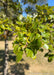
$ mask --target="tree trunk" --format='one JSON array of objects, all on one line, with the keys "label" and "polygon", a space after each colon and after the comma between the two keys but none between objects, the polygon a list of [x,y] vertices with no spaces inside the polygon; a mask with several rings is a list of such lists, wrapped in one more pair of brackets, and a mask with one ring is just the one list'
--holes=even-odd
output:
[{"label": "tree trunk", "polygon": [[[6,29],[4,32],[5,37],[6,35],[5,40],[5,58],[4,71],[4,75],[8,75],[8,57],[9,59],[8,50],[8,35],[7,37],[8,31]],[[7,18],[8,16],[8,12],[7,11],[8,7],[7,9],[8,5],[8,0],[5,0],[4,9],[4,11],[6,15]]]},{"label": "tree trunk", "polygon": [[5,62],[4,67],[5,65],[4,70],[4,75],[7,75],[8,73],[8,57],[9,59],[8,50],[8,41],[7,40],[9,39],[5,39]]}]

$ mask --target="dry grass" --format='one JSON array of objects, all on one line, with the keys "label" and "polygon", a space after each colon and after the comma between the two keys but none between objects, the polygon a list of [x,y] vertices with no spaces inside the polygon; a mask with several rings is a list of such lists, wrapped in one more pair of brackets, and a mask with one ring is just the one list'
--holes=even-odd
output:
[{"label": "dry grass", "polygon": [[[37,58],[34,60],[28,57],[27,58],[25,54],[24,53],[23,58],[17,65],[15,61],[16,61],[16,57],[13,53],[12,42],[14,41],[8,41],[9,45],[9,64],[8,75],[54,75],[54,61],[50,62],[51,63],[48,62],[46,57],[44,57],[44,55],[47,51],[48,50],[44,50],[44,52],[38,52],[37,54]],[[3,70],[4,68],[3,69],[4,61],[4,43],[5,45],[4,41],[0,41],[0,75],[3,75]]]}]

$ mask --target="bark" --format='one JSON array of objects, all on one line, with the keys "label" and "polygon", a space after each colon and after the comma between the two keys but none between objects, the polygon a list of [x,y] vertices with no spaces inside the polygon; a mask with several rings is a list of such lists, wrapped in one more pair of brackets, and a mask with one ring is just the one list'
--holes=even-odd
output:
[{"label": "bark", "polygon": [[4,11],[6,15],[7,18],[8,16],[7,8],[8,6],[8,0],[7,0],[4,2],[6,3],[2,5],[4,6]]},{"label": "bark", "polygon": [[[8,57],[9,59],[8,50],[8,30],[4,30],[6,31],[4,32],[6,37],[5,40],[5,58],[4,71],[4,75],[8,75]],[[8,12],[7,11],[8,7],[7,9],[8,5],[8,0],[6,0],[4,6],[4,11],[6,15],[7,18],[8,16]],[[7,33],[6,34],[6,32],[7,32]]]},{"label": "bark", "polygon": [[5,65],[4,70],[4,75],[8,75],[8,57],[9,59],[8,50],[8,39],[6,37],[5,42],[5,62],[4,67]]}]

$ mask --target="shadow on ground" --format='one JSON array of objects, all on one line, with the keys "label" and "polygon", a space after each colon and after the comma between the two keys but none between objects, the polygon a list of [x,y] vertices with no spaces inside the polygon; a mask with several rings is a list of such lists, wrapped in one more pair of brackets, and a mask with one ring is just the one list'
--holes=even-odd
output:
[{"label": "shadow on ground", "polygon": [[[9,52],[9,58],[10,66],[9,70],[11,71],[10,74],[13,75],[25,75],[24,69],[29,70],[29,64],[27,63],[22,63],[22,62],[26,60],[22,59],[21,62],[21,63],[16,63],[16,56],[14,54],[12,50],[10,51]],[[11,63],[12,61],[12,65]],[[15,63],[13,63],[14,61]]]},{"label": "shadow on ground", "polygon": [[[29,64],[25,63],[17,63],[16,65],[16,57],[13,52],[13,50],[10,50],[9,53],[9,61],[8,59],[9,63],[9,67],[10,66],[8,70],[10,70],[8,73],[8,75],[25,75],[24,69],[29,70]],[[3,74],[4,72],[4,57],[5,51],[4,50],[0,50],[0,75],[5,75]],[[20,61],[24,61],[24,59],[23,59]],[[12,62],[11,63],[11,61],[12,61]],[[14,64],[13,65],[13,63],[14,63]]]},{"label": "shadow on ground", "polygon": [[0,50],[0,75],[3,75],[4,69],[4,50]]},{"label": "shadow on ground", "polygon": [[28,70],[29,69],[29,65],[27,63],[25,64],[20,63],[12,65],[11,65],[10,69],[11,71],[11,75],[25,75],[24,69]]}]

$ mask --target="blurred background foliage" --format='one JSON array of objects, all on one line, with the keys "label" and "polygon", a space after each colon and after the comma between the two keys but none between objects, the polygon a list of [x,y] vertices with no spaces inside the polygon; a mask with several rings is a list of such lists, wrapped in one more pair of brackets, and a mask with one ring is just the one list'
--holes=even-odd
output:
[{"label": "blurred background foliage", "polygon": [[[5,30],[8,30],[9,31],[8,36],[10,37],[13,33],[14,37],[15,35],[16,37],[13,44],[14,50],[15,55],[16,53],[16,58],[17,60],[15,61],[19,62],[22,58],[23,52],[25,52],[27,56],[28,56],[34,59],[36,58],[36,54],[38,50],[41,51],[43,51],[43,48],[45,48],[49,50],[48,53],[45,54],[45,56],[48,56],[48,60],[51,61],[54,57],[54,52],[53,54],[54,50],[54,6],[50,7],[52,6],[48,6],[47,1],[48,0],[0,0],[0,36],[1,36],[3,35]],[[26,17],[22,17],[24,16],[22,15],[24,11],[28,14],[27,15]],[[29,5],[25,8],[24,9],[22,5],[26,5],[27,4]]]}]

